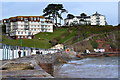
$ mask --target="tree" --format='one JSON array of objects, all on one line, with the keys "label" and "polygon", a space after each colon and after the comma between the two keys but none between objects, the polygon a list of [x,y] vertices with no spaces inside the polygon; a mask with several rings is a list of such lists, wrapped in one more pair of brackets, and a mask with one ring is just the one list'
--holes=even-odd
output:
[{"label": "tree", "polygon": [[74,17],[74,15],[70,14],[68,14],[67,17],[69,19],[73,19]]},{"label": "tree", "polygon": [[[84,13],[81,13],[80,16],[85,19],[85,17],[88,16]],[[87,21],[85,20],[84,19],[84,24],[87,25]]]},{"label": "tree", "polygon": [[85,17],[88,16],[84,13],[81,13],[80,15],[81,17]]},{"label": "tree", "polygon": [[[53,23],[55,19],[55,24],[57,28],[57,18],[63,19],[61,16],[61,15],[65,10],[66,9],[64,9],[62,4],[49,4],[43,11],[44,15],[43,13],[43,16],[50,16],[48,17],[53,19]],[[60,13],[61,10],[61,14]]]},{"label": "tree", "polygon": [[[65,9],[61,9],[60,15],[62,16],[62,13],[67,13],[69,12]],[[60,19],[60,25],[61,23],[61,17]],[[62,19],[63,19],[63,18],[62,17]]]},{"label": "tree", "polygon": [[117,25],[120,26],[120,24]]},{"label": "tree", "polygon": [[2,32],[5,33],[6,33],[6,25],[3,24],[2,27]]}]

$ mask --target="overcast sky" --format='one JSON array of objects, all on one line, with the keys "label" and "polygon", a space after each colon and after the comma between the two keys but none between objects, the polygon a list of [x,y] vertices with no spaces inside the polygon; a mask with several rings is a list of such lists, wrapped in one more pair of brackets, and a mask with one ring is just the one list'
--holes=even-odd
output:
[{"label": "overcast sky", "polygon": [[77,16],[81,14],[80,13],[84,12],[85,13],[88,15],[91,15],[95,13],[96,11],[101,14],[106,16],[106,17],[108,24],[113,25],[117,25],[118,23],[118,2],[2,2],[2,7],[1,6],[0,8],[2,8],[2,14],[2,18],[0,18],[1,19],[17,16],[40,16],[44,13],[42,12],[43,10],[48,4],[53,3],[58,3],[63,4],[64,8],[69,11],[68,12],[67,14],[64,14],[62,15],[65,19],[68,13],[72,14]]}]

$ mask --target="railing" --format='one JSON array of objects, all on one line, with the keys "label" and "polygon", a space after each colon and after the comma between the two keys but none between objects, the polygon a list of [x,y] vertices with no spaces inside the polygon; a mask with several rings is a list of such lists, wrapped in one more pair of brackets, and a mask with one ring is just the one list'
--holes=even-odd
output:
[{"label": "railing", "polygon": [[28,30],[29,30],[29,27],[26,27],[23,29]]},{"label": "railing", "polygon": [[41,23],[41,25],[47,25],[47,23]]}]

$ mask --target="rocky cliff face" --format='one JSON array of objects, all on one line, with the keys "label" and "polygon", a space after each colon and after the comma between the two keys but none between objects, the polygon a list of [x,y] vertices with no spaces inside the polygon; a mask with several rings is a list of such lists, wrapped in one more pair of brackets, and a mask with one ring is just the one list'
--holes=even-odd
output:
[{"label": "rocky cliff face", "polygon": [[92,51],[93,51],[94,48],[104,48],[106,52],[113,52],[119,49],[120,47],[119,48],[120,44],[119,42],[120,40],[120,35],[119,37],[120,31],[112,31],[114,32],[105,33],[96,35],[89,38],[86,38],[85,40],[77,42],[71,45],[68,45],[69,47],[74,49],[74,50],[78,52],[82,52],[87,48]]}]

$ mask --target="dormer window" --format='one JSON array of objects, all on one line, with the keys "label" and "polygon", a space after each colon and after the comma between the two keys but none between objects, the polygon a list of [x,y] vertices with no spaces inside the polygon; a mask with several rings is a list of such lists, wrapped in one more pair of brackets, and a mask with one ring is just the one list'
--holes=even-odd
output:
[{"label": "dormer window", "polygon": [[21,20],[23,20],[23,17],[21,17]]},{"label": "dormer window", "polygon": [[5,23],[8,21],[4,20],[4,24]]},{"label": "dormer window", "polygon": [[24,21],[28,21],[28,18],[24,18]]},{"label": "dormer window", "polygon": [[33,20],[33,18],[30,19]]},{"label": "dormer window", "polygon": [[35,22],[36,21],[36,17],[34,17]]},{"label": "dormer window", "polygon": [[40,20],[39,16],[37,19]]}]

